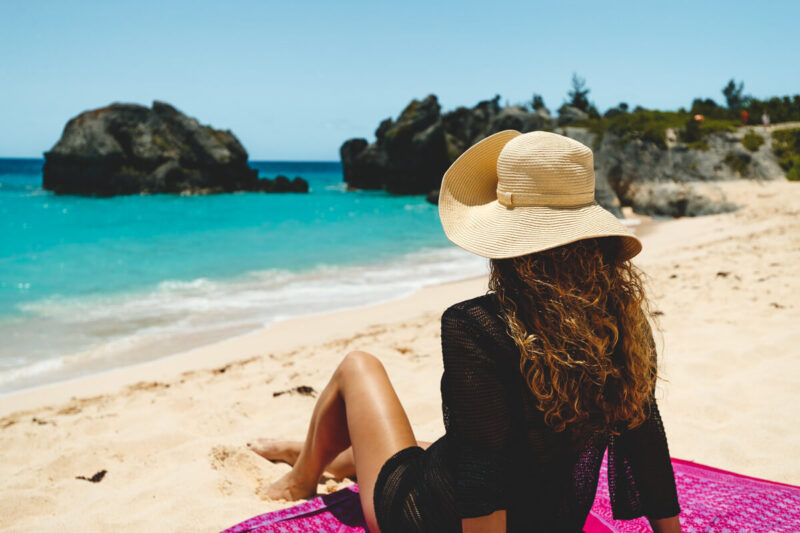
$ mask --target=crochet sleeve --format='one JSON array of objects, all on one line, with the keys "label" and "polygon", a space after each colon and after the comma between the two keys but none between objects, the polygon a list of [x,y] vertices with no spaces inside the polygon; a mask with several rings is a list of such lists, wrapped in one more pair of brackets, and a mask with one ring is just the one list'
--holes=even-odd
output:
[{"label": "crochet sleeve", "polygon": [[652,399],[650,415],[642,425],[611,438],[608,457],[609,487],[614,519],[631,519],[643,516],[653,519],[670,517],[679,514],[680,510],[678,502],[673,471],[662,422],[655,399]]},{"label": "crochet sleeve", "polygon": [[468,311],[452,306],[442,316],[442,347],[444,363],[444,372],[441,385],[443,402],[444,420],[450,452],[455,462],[454,485],[458,513],[461,518],[484,516],[506,507],[508,486],[513,470],[509,461],[510,429],[509,394],[495,359],[491,357],[492,344],[480,323],[480,316],[470,316]]},{"label": "crochet sleeve", "polygon": [[[671,461],[665,432],[653,389],[650,399],[649,415],[643,424],[635,428],[627,430],[618,436],[612,436],[609,444],[608,461],[608,478],[613,514],[615,519],[631,519],[643,516],[653,519],[665,518],[677,515],[680,511]],[[651,344],[653,356],[657,353],[651,332]]]}]

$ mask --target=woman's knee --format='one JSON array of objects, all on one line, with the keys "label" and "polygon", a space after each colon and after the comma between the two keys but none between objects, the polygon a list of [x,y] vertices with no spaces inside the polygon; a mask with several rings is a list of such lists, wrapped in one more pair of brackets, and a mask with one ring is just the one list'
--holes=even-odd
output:
[{"label": "woman's knee", "polygon": [[379,371],[383,371],[383,366],[379,359],[370,353],[362,351],[352,351],[345,356],[337,368],[337,373],[343,376],[352,375],[363,375]]}]

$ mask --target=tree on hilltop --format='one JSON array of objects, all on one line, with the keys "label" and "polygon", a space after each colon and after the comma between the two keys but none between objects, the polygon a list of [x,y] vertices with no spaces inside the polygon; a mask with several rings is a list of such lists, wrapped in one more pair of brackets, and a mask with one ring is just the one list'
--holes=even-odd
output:
[{"label": "tree on hilltop", "polygon": [[546,107],[544,103],[543,97],[539,94],[534,94],[532,99],[531,106],[534,111],[537,111]]},{"label": "tree on hilltop", "polygon": [[727,105],[730,110],[737,110],[745,106],[747,97],[743,96],[743,89],[745,83],[741,82],[737,85],[733,77],[722,90],[722,92],[726,99]]},{"label": "tree on hilltop", "polygon": [[594,105],[589,101],[588,96],[590,90],[586,85],[586,80],[573,73],[571,84],[571,89],[567,92],[568,100],[565,105],[572,106],[586,113],[592,118],[599,118],[599,113]]},{"label": "tree on hilltop", "polygon": [[573,73],[571,84],[572,84],[572,89],[568,91],[569,105],[570,105],[588,113],[590,105],[591,105],[588,99],[588,95],[590,91],[586,86],[586,80],[580,77],[575,73]]}]

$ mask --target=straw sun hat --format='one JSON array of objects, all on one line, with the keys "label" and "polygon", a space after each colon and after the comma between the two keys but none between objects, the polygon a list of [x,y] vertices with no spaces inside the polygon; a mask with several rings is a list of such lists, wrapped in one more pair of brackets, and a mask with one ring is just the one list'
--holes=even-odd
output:
[{"label": "straw sun hat", "polygon": [[509,258],[545,250],[583,239],[598,237],[620,237],[622,245],[620,253],[626,260],[641,252],[641,242],[612,214],[594,202],[594,171],[592,150],[571,138],[548,132],[538,131],[523,134],[514,130],[505,130],[492,135],[473,145],[456,160],[444,174],[439,197],[439,215],[446,235],[456,245],[477,255],[489,258]]}]

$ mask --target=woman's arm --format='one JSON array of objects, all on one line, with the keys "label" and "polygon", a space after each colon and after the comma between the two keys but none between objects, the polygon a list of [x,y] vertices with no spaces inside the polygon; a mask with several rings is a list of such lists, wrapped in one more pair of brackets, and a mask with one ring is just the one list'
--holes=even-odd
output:
[{"label": "woman's arm", "polygon": [[477,525],[491,524],[490,517],[508,507],[508,498],[519,472],[510,452],[512,419],[509,405],[510,397],[496,359],[491,355],[495,347],[492,340],[481,327],[479,320],[468,310],[456,305],[444,312],[442,319],[442,345],[444,368],[441,385],[445,427],[447,431],[448,452],[454,467],[453,476],[456,511],[460,519],[478,519]]},{"label": "woman's arm", "polygon": [[[648,418],[636,428],[626,430],[620,435],[612,437],[608,450],[608,472],[612,506],[615,518],[628,520],[642,516],[652,517],[650,522],[655,531],[679,531],[679,529],[656,529],[677,525],[677,516],[680,512],[673,470],[664,429],[655,395],[655,384],[651,391]],[[649,334],[652,357],[656,358],[656,345],[651,330]]]},{"label": "woman's arm", "polygon": [[[489,515],[474,518],[462,519],[462,533],[505,533],[506,529],[506,510],[498,510]],[[657,533],[661,533],[659,530]]]},{"label": "woman's arm", "polygon": [[643,424],[635,428],[626,430],[620,435],[612,437],[608,453],[609,488],[611,492],[613,512],[616,519],[630,520],[642,516],[653,517],[652,523],[657,518],[677,516],[680,511],[672,466],[665,433],[656,401],[652,399],[649,416]]},{"label": "woman's arm", "polygon": [[681,531],[678,515],[668,518],[650,520],[650,524],[654,532],[655,533],[680,533]]}]

